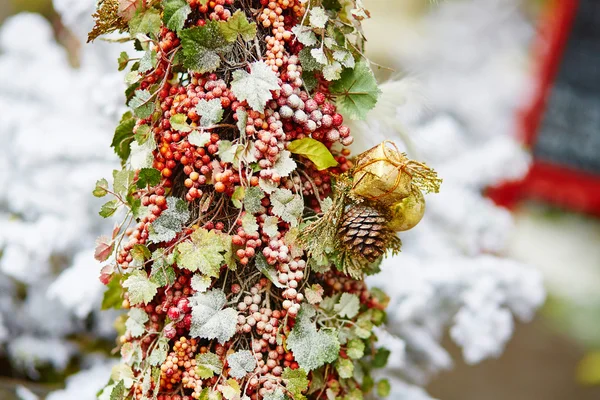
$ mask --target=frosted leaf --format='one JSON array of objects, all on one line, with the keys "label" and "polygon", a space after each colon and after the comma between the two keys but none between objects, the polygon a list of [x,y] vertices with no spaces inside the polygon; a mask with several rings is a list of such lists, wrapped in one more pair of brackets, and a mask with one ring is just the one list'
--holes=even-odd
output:
[{"label": "frosted leaf", "polygon": [[140,145],[135,141],[132,142],[130,146],[131,150],[130,161],[131,167],[135,170],[145,168],[152,168],[154,159],[153,152],[156,148],[156,143],[153,137],[150,137],[147,141]]},{"label": "frosted leaf", "polygon": [[305,295],[306,299],[309,303],[310,304],[314,305],[319,303],[323,301],[323,298],[324,290],[322,286],[318,284],[313,284],[310,288],[305,289]]},{"label": "frosted leaf", "polygon": [[287,400],[288,398],[284,393],[282,389],[281,388],[277,388],[273,393],[266,393],[263,398],[263,400]]},{"label": "frosted leaf", "polygon": [[172,129],[185,133],[191,132],[192,131],[192,127],[187,123],[187,114],[183,114],[179,113],[181,114],[176,114],[171,116],[169,121],[172,128]]},{"label": "frosted leaf", "polygon": [[343,70],[342,66],[339,61],[335,61],[331,63],[330,63],[323,68],[323,76],[326,80],[331,81],[338,80],[341,76],[341,74]]},{"label": "frosted leaf", "polygon": [[202,293],[205,292],[209,288],[212,283],[212,279],[208,276],[199,274],[195,274],[194,276],[193,274],[191,281],[191,286],[194,291]]},{"label": "frosted leaf", "polygon": [[323,65],[327,65],[328,64],[328,60],[322,48],[314,48],[310,50],[310,52],[311,56],[319,63]]},{"label": "frosted leaf", "polygon": [[199,293],[190,298],[192,305],[192,325],[190,331],[191,337],[198,337],[206,339],[216,339],[222,344],[231,338],[236,332],[237,318],[238,312],[232,308],[223,309],[227,301],[224,292],[218,289],[214,289],[205,293]]},{"label": "frosted leaf", "polygon": [[111,375],[111,379],[116,382],[122,381],[126,389],[127,388],[131,388],[134,381],[134,377],[133,372],[130,366],[123,364],[116,364],[112,369]]},{"label": "frosted leaf", "polygon": [[296,37],[298,41],[306,46],[313,46],[317,44],[317,38],[315,34],[312,29],[306,26],[297,25],[292,28],[292,31]]},{"label": "frosted leaf", "polygon": [[191,8],[186,0],[166,0],[163,4],[164,11],[163,16],[163,20],[166,26],[171,30],[176,32],[182,29],[188,16],[191,12]]},{"label": "frosted leaf", "polygon": [[266,260],[265,256],[261,253],[256,254],[255,260],[255,264],[257,269],[266,277],[272,282],[274,286],[281,289],[285,288],[285,286],[279,282],[277,272],[274,267],[269,265]]},{"label": "frosted leaf", "polygon": [[128,314],[128,318],[125,325],[132,337],[136,338],[142,336],[145,331],[145,324],[149,319],[149,318],[145,311],[139,308],[132,308]]},{"label": "frosted leaf", "polygon": [[186,202],[180,199],[173,197],[167,197],[167,209],[163,211],[159,217],[152,223],[149,236],[149,239],[155,243],[169,241],[175,238],[177,233],[181,232],[183,225],[189,218],[189,211]]},{"label": "frosted leaf", "polygon": [[365,345],[362,339],[353,339],[348,342],[346,350],[347,355],[352,359],[359,359],[363,357],[364,355]]},{"label": "frosted leaf", "polygon": [[335,361],[339,356],[340,344],[337,338],[337,332],[335,329],[327,330],[323,329],[317,330],[315,323],[311,320],[315,314],[315,310],[311,306],[303,305],[297,319],[294,327],[287,340],[287,345],[293,352],[297,362],[301,368],[307,371],[311,371],[318,368],[323,365]]},{"label": "frosted leaf", "polygon": [[156,51],[150,49],[145,52],[143,57],[140,59],[139,63],[139,67],[138,71],[144,73],[148,72],[149,71],[155,67],[157,63],[157,55]]},{"label": "frosted leaf", "polygon": [[254,214],[259,213],[262,209],[261,200],[265,197],[265,193],[258,187],[248,187],[245,191],[244,196],[244,200],[243,202],[245,211],[249,213]]},{"label": "frosted leaf", "polygon": [[328,197],[321,201],[321,211],[322,213],[326,213],[332,206],[333,205],[333,201],[331,197]]},{"label": "frosted leaf", "polygon": [[290,175],[297,167],[296,163],[291,157],[291,152],[287,150],[280,151],[279,157],[271,169],[275,172],[281,177],[286,177]]},{"label": "frosted leaf", "polygon": [[274,216],[268,216],[263,223],[262,229],[263,233],[267,234],[268,236],[272,238],[276,236],[278,232],[278,228],[279,218],[278,218]]},{"label": "frosted leaf", "polygon": [[324,28],[329,19],[325,11],[322,7],[313,7],[310,11],[310,18],[309,20],[312,27],[322,29]]},{"label": "frosted leaf", "polygon": [[160,337],[157,341],[154,348],[150,354],[147,360],[150,365],[158,366],[162,364],[166,360],[169,349],[169,340],[164,337]]},{"label": "frosted leaf", "polygon": [[221,391],[223,396],[226,400],[238,400],[240,399],[241,389],[239,383],[234,379],[228,379],[226,383],[228,384],[226,385],[221,387]]},{"label": "frosted leaf", "polygon": [[144,271],[136,270],[123,283],[123,287],[128,289],[129,299],[130,303],[134,305],[142,303],[147,304],[152,301],[157,292],[159,286],[150,280]]},{"label": "frosted leaf", "polygon": [[354,57],[351,52],[350,52],[346,50],[335,50],[333,53],[333,58],[337,61],[341,63],[344,67],[350,68],[354,68],[355,64],[355,60]]},{"label": "frosted leaf", "polygon": [[147,118],[151,116],[154,111],[155,107],[155,103],[151,100],[152,94],[146,89],[142,90],[137,90],[135,93],[133,98],[129,101],[128,106],[132,108],[136,116],[140,118]]},{"label": "frosted leaf", "polygon": [[200,147],[204,147],[210,140],[210,133],[202,131],[203,132],[193,131],[188,135],[188,139],[189,143],[195,146]]},{"label": "frosted leaf", "polygon": [[260,178],[259,181],[259,186],[265,193],[270,194],[278,188],[278,185],[274,183],[270,179],[266,179]]},{"label": "frosted leaf", "polygon": [[272,193],[270,198],[273,209],[273,213],[289,223],[293,227],[298,226],[298,221],[302,216],[304,208],[304,203],[298,194],[293,194],[289,189],[277,189]]},{"label": "frosted leaf", "polygon": [[232,354],[227,357],[227,361],[230,368],[229,375],[237,379],[241,379],[245,377],[248,373],[253,371],[256,366],[256,360],[254,356],[251,351],[247,350],[243,350]]},{"label": "frosted leaf", "polygon": [[194,272],[199,271],[206,275],[213,277],[217,277],[221,266],[225,260],[223,253],[225,253],[228,249],[225,242],[216,232],[207,230],[199,227],[197,230],[193,232],[189,240],[180,243],[177,247],[178,252],[177,261],[180,268],[184,268]]},{"label": "frosted leaf", "polygon": [[338,303],[334,306],[334,310],[336,311],[339,316],[344,317],[351,319],[357,315],[359,311],[360,303],[359,299],[356,295],[347,293],[343,293]]},{"label": "frosted leaf", "polygon": [[243,217],[241,218],[242,226],[242,227],[247,234],[253,234],[257,232],[258,232],[259,225],[258,224],[256,218],[253,214],[249,213],[245,213]]},{"label": "frosted leaf", "polygon": [[207,379],[211,377],[216,374],[220,374],[223,368],[223,364],[219,356],[211,352],[199,354],[196,357],[196,371],[201,379]]},{"label": "frosted leaf", "polygon": [[231,89],[235,96],[241,101],[247,100],[249,106],[256,111],[263,112],[267,102],[272,99],[272,95],[271,91],[279,89],[278,78],[274,71],[263,61],[259,61],[251,64],[249,73],[242,69],[235,70],[233,73],[233,80],[231,83]]},{"label": "frosted leaf", "polygon": [[200,117],[200,127],[209,127],[216,124],[222,120],[223,115],[224,111],[221,105],[221,102],[219,98],[215,98],[208,101],[202,98],[198,103],[196,107],[197,112]]},{"label": "frosted leaf", "polygon": [[242,148],[241,144],[232,145],[234,144],[230,141],[226,140],[222,140],[218,142],[219,151],[217,152],[222,162],[233,163],[236,157],[238,150]]}]

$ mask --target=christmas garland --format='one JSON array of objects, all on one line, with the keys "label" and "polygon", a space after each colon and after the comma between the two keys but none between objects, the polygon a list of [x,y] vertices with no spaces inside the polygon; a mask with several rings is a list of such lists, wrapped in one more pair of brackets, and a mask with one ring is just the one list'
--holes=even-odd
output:
[{"label": "christmas garland", "polygon": [[352,159],[347,148],[353,140],[343,118],[360,119],[375,106],[379,91],[368,61],[363,56],[364,39],[359,22],[369,16],[359,0],[104,0],[99,3],[90,40],[115,31],[126,34],[114,40],[132,40],[141,58],[120,54],[119,69],[131,68],[126,76],[128,112],[123,115],[112,144],[124,167],[114,173],[112,186],[105,178],[98,181],[93,195],[114,197],[101,207],[100,216],[122,215],[111,236],[99,238],[95,258],[105,263],[100,278],[107,287],[102,308],[121,308],[129,310],[118,322],[121,362],[98,397],[111,400],[130,399],[186,400],[191,399],[361,399],[374,393],[384,398],[391,388],[386,380],[374,381],[372,371],[385,365],[389,351],[377,347],[373,328],[385,322],[386,295],[375,289],[369,290],[361,278],[376,271],[383,254],[401,250],[397,233],[417,225],[424,212],[423,191],[437,191],[440,181],[426,165],[412,161],[386,142]]}]

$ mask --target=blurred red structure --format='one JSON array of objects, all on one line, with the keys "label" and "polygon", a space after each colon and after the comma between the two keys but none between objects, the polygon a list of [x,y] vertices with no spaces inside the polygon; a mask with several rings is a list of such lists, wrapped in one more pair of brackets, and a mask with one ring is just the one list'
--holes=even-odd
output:
[{"label": "blurred red structure", "polygon": [[[537,65],[535,91],[531,102],[520,112],[519,119],[522,138],[525,145],[533,151],[534,157],[532,168],[524,179],[518,182],[508,182],[502,185],[488,190],[488,195],[500,205],[511,207],[524,198],[533,198],[551,202],[564,207],[600,216],[600,171],[589,170],[537,156],[534,150],[539,140],[545,112],[549,112],[548,105],[551,99],[553,89],[566,57],[567,46],[578,46],[578,38],[573,34],[576,24],[588,24],[582,28],[588,35],[591,30],[600,31],[600,0],[588,0],[583,9],[586,0],[554,0],[547,8],[539,30],[539,36],[534,48]],[[579,140],[575,136],[569,138],[569,130],[576,127],[567,125],[568,129],[563,129],[563,140]],[[592,132],[600,138],[600,124],[593,124]],[[591,66],[593,74],[600,74],[600,63]],[[561,75],[573,74],[575,68],[567,68]],[[600,41],[593,45],[600,55]],[[567,100],[566,105],[570,107],[575,106]],[[594,92],[595,96],[600,99],[600,92]],[[598,151],[596,160],[600,160],[600,151]],[[581,45],[575,49],[581,53]],[[593,19],[595,23],[590,24]]]}]

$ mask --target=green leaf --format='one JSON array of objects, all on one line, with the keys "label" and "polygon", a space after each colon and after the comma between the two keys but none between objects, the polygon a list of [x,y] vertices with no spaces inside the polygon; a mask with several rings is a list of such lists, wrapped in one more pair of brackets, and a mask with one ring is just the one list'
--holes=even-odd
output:
[{"label": "green leaf", "polygon": [[339,358],[337,362],[336,363],[336,369],[340,377],[344,379],[348,379],[352,377],[353,375],[354,370],[354,366],[353,362],[349,359]]},{"label": "green leaf", "polygon": [[129,25],[130,31],[131,36],[135,36],[140,33],[145,34],[151,34],[157,36],[160,30],[161,24],[160,12],[157,9],[151,8],[143,11],[139,12],[129,21]]},{"label": "green leaf", "polygon": [[333,83],[330,87],[331,94],[336,95],[336,103],[340,112],[352,119],[365,119],[368,112],[375,107],[380,91],[372,71],[366,61],[362,60],[356,64],[355,69],[346,69],[341,73],[341,78]]},{"label": "green leaf", "polygon": [[134,113],[138,118],[142,118],[144,119],[150,117],[154,111],[155,105],[153,101],[151,101],[152,95],[147,89],[142,90],[136,90],[133,98],[129,101],[128,106],[133,109]]},{"label": "green leaf", "polygon": [[226,385],[222,386],[221,390],[223,398],[227,400],[235,400],[240,399],[241,392],[241,388],[238,382],[234,379],[229,379],[226,381]]},{"label": "green leaf", "polygon": [[145,331],[145,324],[148,322],[149,318],[145,311],[142,309],[134,307],[129,310],[128,314],[128,318],[126,322],[126,326],[132,337],[136,338],[142,336]]},{"label": "green leaf", "polygon": [[223,364],[219,356],[211,352],[199,354],[196,357],[196,371],[201,379],[206,379],[210,378],[216,374],[220,374],[223,368]]},{"label": "green leaf", "polygon": [[120,203],[116,200],[111,200],[104,204],[101,208],[99,215],[105,218],[107,218],[113,215],[117,211],[119,204]]},{"label": "green leaf", "polygon": [[212,126],[216,124],[222,120],[224,111],[221,105],[221,102],[219,98],[215,98],[208,101],[202,98],[198,103],[196,107],[197,114],[200,116],[200,127],[208,127]]},{"label": "green leaf", "polygon": [[190,132],[192,131],[192,127],[187,123],[187,115],[183,114],[176,114],[172,116],[171,115],[170,121],[171,127],[176,130],[185,133]]},{"label": "green leaf", "polygon": [[99,198],[103,197],[108,194],[108,190],[109,186],[108,182],[106,179],[102,178],[96,182],[96,185],[94,191],[92,192],[95,197],[99,197]]},{"label": "green leaf", "polygon": [[274,267],[269,265],[266,260],[265,256],[260,251],[255,258],[255,264],[257,269],[266,277],[272,282],[275,287],[282,289],[286,287],[286,286],[280,283],[277,276],[278,276],[276,271]]},{"label": "green leaf", "polygon": [[387,364],[390,353],[391,354],[390,350],[387,349],[382,347],[378,349],[373,357],[372,367],[375,368],[384,368]]},{"label": "green leaf", "polygon": [[155,186],[159,184],[161,179],[161,172],[153,168],[142,168],[139,172],[138,176],[137,185],[136,183],[137,188],[142,189],[147,186],[151,187]]},{"label": "green leaf", "polygon": [[322,329],[318,331],[312,319],[316,313],[313,307],[304,304],[296,320],[296,324],[287,339],[287,347],[293,351],[296,360],[301,368],[307,371],[311,371],[320,367],[325,364],[334,362],[339,356],[340,344],[337,337],[337,331],[334,329],[328,330]]},{"label": "green leaf", "polygon": [[145,52],[144,56],[140,59],[138,72],[145,73],[153,69],[157,64],[157,55],[156,51],[149,49],[149,50]]},{"label": "green leaf", "polygon": [[378,381],[376,386],[377,394],[380,398],[381,397],[385,398],[389,396],[391,392],[391,385],[388,379],[383,379],[379,381]]},{"label": "green leaf", "polygon": [[287,148],[291,153],[301,155],[313,162],[318,170],[324,170],[328,168],[337,166],[338,163],[329,150],[323,143],[312,138],[307,137],[302,139],[292,141]]},{"label": "green leaf", "polygon": [[138,126],[134,135],[134,138],[136,142],[140,145],[146,143],[149,138],[150,138],[152,133],[149,125],[144,124],[139,126]]},{"label": "green leaf", "polygon": [[231,83],[231,89],[234,95],[241,101],[247,101],[248,105],[256,111],[263,112],[267,102],[273,98],[271,91],[279,89],[278,78],[274,71],[264,61],[259,61],[251,64],[249,73],[242,69],[235,70],[232,75],[233,79]]},{"label": "green leaf", "polygon": [[222,34],[228,42],[234,42],[240,34],[244,41],[247,41],[253,40],[256,36],[257,30],[257,26],[255,22],[249,23],[244,12],[238,9],[228,20],[220,23],[219,26]]},{"label": "green leaf", "polygon": [[189,240],[180,243],[177,247],[178,252],[177,261],[180,268],[184,268],[194,272],[199,271],[206,275],[213,277],[218,277],[220,269],[225,260],[224,253],[228,250],[223,240],[215,231],[209,231],[203,228],[199,228],[193,232]]},{"label": "green leaf", "polygon": [[357,295],[348,293],[343,293],[338,303],[334,306],[334,310],[336,311],[339,316],[344,317],[351,319],[355,317],[358,314],[360,306],[360,301]]},{"label": "green leaf", "polygon": [[192,323],[190,333],[190,337],[198,337],[211,340],[216,339],[222,344],[229,340],[236,333],[237,320],[238,312],[232,308],[223,308],[227,302],[225,294],[222,290],[214,289],[205,293],[197,293],[189,299],[192,306]]},{"label": "green leaf", "polygon": [[173,267],[168,266],[164,267],[155,267],[156,262],[153,266],[151,273],[151,280],[155,283],[161,287],[173,285],[176,279],[176,275]]},{"label": "green leaf", "polygon": [[311,53],[312,47],[305,47],[300,51],[298,55],[304,73],[305,72],[318,71],[322,69],[323,65],[318,62],[314,58]]},{"label": "green leaf", "polygon": [[261,201],[265,197],[265,193],[258,187],[248,187],[245,192],[244,198],[243,202],[245,211],[249,213],[254,214],[258,213],[262,210],[262,206]]},{"label": "green leaf", "polygon": [[144,271],[137,270],[131,273],[131,274],[123,284],[123,287],[128,289],[129,298],[130,304],[134,305],[142,303],[146,304],[150,303],[156,294],[159,286],[150,280]]},{"label": "green leaf", "polygon": [[242,226],[242,227],[246,233],[251,235],[258,232],[259,225],[258,224],[256,218],[253,214],[249,213],[245,213],[243,217],[241,218]]},{"label": "green leaf", "polygon": [[301,368],[293,370],[287,366],[282,374],[282,378],[283,378],[286,385],[286,389],[292,394],[295,400],[306,398],[301,394],[308,389],[309,381],[308,382],[307,372]]},{"label": "green leaf", "polygon": [[200,73],[212,72],[220,66],[221,59],[220,55],[229,51],[231,47],[223,36],[219,27],[219,23],[215,21],[208,21],[205,25],[182,30],[179,33],[184,56],[184,66]]},{"label": "green leaf", "polygon": [[132,249],[130,253],[131,254],[133,259],[137,261],[141,264],[145,261],[149,259],[150,259],[151,255],[150,250],[145,245],[139,244],[135,244]]},{"label": "green leaf", "polygon": [[104,293],[101,308],[103,310],[107,310],[112,308],[117,309],[121,309],[122,305],[122,296],[123,290],[121,286],[120,277],[114,275],[108,284],[106,289]]},{"label": "green leaf", "polygon": [[180,31],[183,27],[188,16],[191,12],[191,8],[187,1],[183,0],[164,0],[163,3],[164,12],[163,13],[163,20],[167,28],[176,32]]},{"label": "green leaf", "polygon": [[254,370],[257,364],[256,360],[252,352],[248,350],[242,350],[235,353],[231,354],[227,357],[227,362],[230,368],[229,375],[234,378],[241,379]]},{"label": "green leaf", "polygon": [[122,162],[125,162],[128,158],[130,154],[130,145],[134,137],[133,129],[136,121],[131,112],[126,112],[122,117],[120,122],[115,131],[111,145],[114,149],[115,153],[119,156]]},{"label": "green leaf", "polygon": [[123,51],[123,52],[120,53],[118,60],[118,69],[119,71],[123,71],[127,66],[127,65],[129,62],[129,57],[127,53]]},{"label": "green leaf", "polygon": [[187,203],[183,200],[172,197],[167,197],[167,209],[163,211],[159,217],[152,223],[149,238],[153,243],[167,242],[175,238],[177,233],[181,232],[184,223],[186,223],[190,216]]},{"label": "green leaf", "polygon": [[271,195],[270,199],[273,207],[272,210],[273,214],[277,215],[294,227],[298,226],[298,222],[302,216],[304,208],[304,203],[298,194],[294,194],[288,189],[276,189]]},{"label": "green leaf", "polygon": [[125,397],[126,392],[125,389],[125,385],[123,380],[121,380],[114,386],[111,392],[110,396],[110,400],[123,400]]},{"label": "green leaf", "polygon": [[124,169],[120,170],[113,170],[113,189],[116,194],[126,197],[129,193],[135,175],[134,171]]},{"label": "green leaf", "polygon": [[346,352],[349,357],[353,359],[359,359],[363,357],[364,355],[365,345],[362,339],[352,339],[348,342]]}]

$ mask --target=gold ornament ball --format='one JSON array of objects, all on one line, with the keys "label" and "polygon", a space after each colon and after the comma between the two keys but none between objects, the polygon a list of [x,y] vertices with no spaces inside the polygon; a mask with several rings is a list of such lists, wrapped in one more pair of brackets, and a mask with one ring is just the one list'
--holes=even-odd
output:
[{"label": "gold ornament ball", "polygon": [[376,201],[381,204],[390,206],[410,195],[411,189],[412,176],[401,168],[410,160],[395,148],[390,147],[384,142],[359,155],[356,160],[356,167],[353,176],[353,186],[351,190],[353,194],[364,198],[371,201]]},{"label": "gold ornament ball", "polygon": [[397,232],[411,229],[417,225],[421,220],[425,212],[425,200],[423,194],[417,187],[413,186],[410,195],[392,206],[391,209],[392,213],[392,217],[388,225],[389,228]]}]

